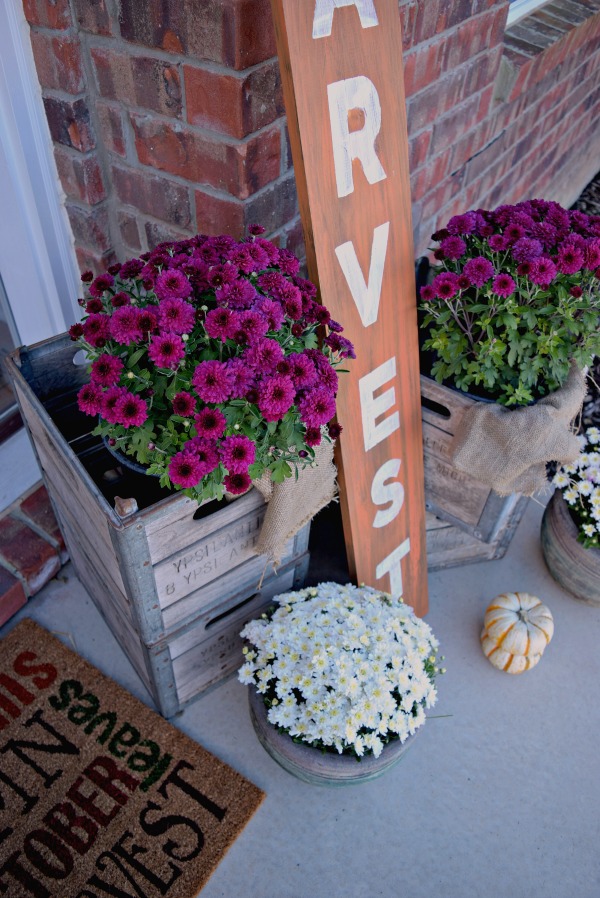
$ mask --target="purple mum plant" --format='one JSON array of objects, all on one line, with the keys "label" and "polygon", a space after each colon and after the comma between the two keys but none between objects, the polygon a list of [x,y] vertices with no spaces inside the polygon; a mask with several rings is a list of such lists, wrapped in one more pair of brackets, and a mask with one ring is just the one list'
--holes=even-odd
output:
[{"label": "purple mum plant", "polygon": [[84,319],[70,328],[71,337],[82,346],[89,362],[91,379],[78,393],[79,409],[101,420],[94,432],[160,477],[161,486],[178,488],[199,501],[222,497],[225,490],[238,495],[267,470],[277,483],[313,461],[315,447],[338,436],[342,427],[335,421],[338,369],[345,359],[356,357],[351,343],[340,334],[343,329],[316,299],[316,286],[299,276],[300,263],[292,253],[263,238],[264,228],[253,226],[247,239],[240,242],[228,236],[199,236],[173,243],[165,243],[94,278],[89,271],[81,276],[89,291]]},{"label": "purple mum plant", "polygon": [[600,217],[563,209],[558,203],[535,199],[514,205],[503,205],[492,211],[476,210],[452,217],[444,228],[431,236],[439,245],[433,254],[438,263],[433,281],[421,289],[422,323],[426,336],[422,346],[436,355],[430,372],[438,381],[450,383],[465,391],[477,388],[505,406],[522,406],[559,388],[567,378],[572,359],[583,369],[600,353]]}]

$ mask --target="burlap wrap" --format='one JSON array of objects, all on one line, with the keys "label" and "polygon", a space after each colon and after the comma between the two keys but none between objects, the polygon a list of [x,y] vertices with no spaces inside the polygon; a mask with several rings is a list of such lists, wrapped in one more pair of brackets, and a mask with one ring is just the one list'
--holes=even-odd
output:
[{"label": "burlap wrap", "polygon": [[280,562],[285,543],[294,535],[334,498],[336,490],[336,471],[333,461],[333,443],[324,442],[315,449],[315,466],[299,470],[298,479],[292,477],[287,479],[282,483],[273,483],[269,475],[264,475],[253,483],[268,503],[266,513],[255,549],[256,554],[263,554],[276,565]]},{"label": "burlap wrap", "polygon": [[585,392],[585,373],[573,365],[566,382],[560,389],[537,401],[534,405],[511,410],[497,404],[478,403],[464,412],[460,420],[450,448],[452,462],[458,470],[486,484],[502,497],[517,492],[529,496],[547,486],[546,463],[551,460],[564,464],[572,462],[579,455],[580,447],[572,423],[581,410]]}]

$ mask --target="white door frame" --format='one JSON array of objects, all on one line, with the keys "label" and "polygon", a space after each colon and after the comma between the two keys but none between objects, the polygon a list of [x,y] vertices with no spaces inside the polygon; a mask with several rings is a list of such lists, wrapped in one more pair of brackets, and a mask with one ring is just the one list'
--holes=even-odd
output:
[{"label": "white door frame", "polygon": [[80,289],[71,229],[62,200],[63,196],[52,152],[52,142],[45,114],[26,21],[20,0],[0,0],[0,270],[20,343],[29,344],[65,331],[80,315],[77,299]]}]

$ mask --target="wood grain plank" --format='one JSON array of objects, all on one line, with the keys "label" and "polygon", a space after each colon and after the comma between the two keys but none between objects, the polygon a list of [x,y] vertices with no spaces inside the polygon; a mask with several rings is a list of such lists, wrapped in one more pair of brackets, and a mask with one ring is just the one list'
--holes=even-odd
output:
[{"label": "wood grain plank", "polygon": [[[427,611],[423,466],[417,325],[406,121],[402,64],[402,37],[396,0],[377,0],[375,27],[363,27],[356,3],[331,9],[331,35],[312,37],[316,5],[295,0],[272,0],[273,13],[310,278],[319,285],[322,300],[356,346],[357,358],[341,378],[337,400],[339,420],[344,427],[337,453],[343,522],[350,568],[354,579],[397,593],[400,589],[421,615]],[[339,160],[351,143],[350,133],[371,131],[370,157],[359,156],[348,166]],[[377,477],[380,488],[388,482],[388,496],[401,485],[405,494],[398,510],[387,522],[376,514],[393,506],[373,487]],[[372,258],[383,271],[379,296],[371,272]],[[340,190],[340,170],[351,173],[351,191]],[[373,291],[359,311],[361,283]],[[349,251],[354,267],[344,269],[340,258]],[[354,88],[368,95],[364,104],[352,98]],[[349,133],[346,143],[340,143],[338,128]],[[378,165],[384,174],[378,179],[371,175]],[[345,107],[339,104],[341,95],[347,98]],[[377,106],[382,119],[377,125]]]}]

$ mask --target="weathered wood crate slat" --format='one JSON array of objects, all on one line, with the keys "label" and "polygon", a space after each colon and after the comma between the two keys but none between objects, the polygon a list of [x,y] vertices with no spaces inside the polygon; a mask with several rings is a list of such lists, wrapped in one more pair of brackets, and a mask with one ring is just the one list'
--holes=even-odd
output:
[{"label": "weathered wood crate slat", "polygon": [[[497,552],[505,549],[525,509],[528,500],[516,494],[506,497],[497,496],[488,486],[454,468],[450,456],[450,448],[455,430],[462,413],[477,401],[465,395],[441,385],[429,377],[421,376],[422,412],[426,510],[472,538],[473,561],[488,557],[500,557]],[[471,559],[466,548],[469,543],[456,536],[457,564]],[[428,554],[436,554],[439,541],[428,538]],[[485,544],[480,548],[477,544]]]},{"label": "weathered wood crate slat", "polygon": [[[162,490],[155,479],[122,470],[97,438],[90,436],[95,422],[78,411],[74,395],[87,378],[86,367],[74,364],[76,348],[67,335],[15,351],[6,361],[6,368],[32,440],[52,503],[77,573],[164,716],[171,716],[199,694],[234,671],[241,662],[239,633],[246,621],[262,612],[275,594],[301,586],[308,567],[308,525],[287,543],[278,573],[252,551],[267,507],[255,489],[231,503],[213,503],[200,507],[190,498]],[[135,498],[139,511],[120,517],[111,504],[116,495]]]}]

